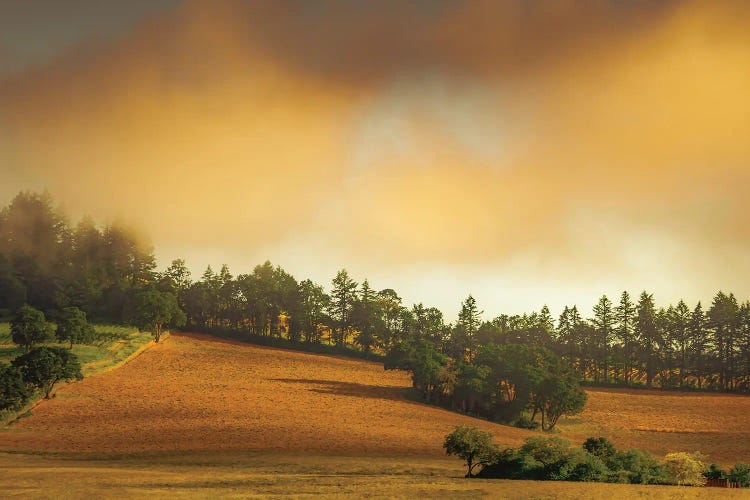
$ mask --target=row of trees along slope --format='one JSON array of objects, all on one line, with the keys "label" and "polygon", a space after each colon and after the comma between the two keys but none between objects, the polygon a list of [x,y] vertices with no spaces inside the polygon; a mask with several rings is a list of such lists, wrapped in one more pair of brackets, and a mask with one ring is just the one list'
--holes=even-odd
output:
[{"label": "row of trees along slope", "polygon": [[[51,318],[67,307],[78,307],[94,320],[118,323],[133,322],[138,305],[146,302],[162,304],[169,313],[141,319],[137,322],[164,325],[182,322],[177,309],[184,312],[188,327],[206,331],[229,330],[311,344],[326,342],[366,353],[393,353],[394,360],[410,350],[433,349],[438,365],[444,355],[456,374],[477,370],[497,346],[524,346],[541,358],[549,357],[548,351],[564,360],[570,377],[596,382],[746,391],[750,390],[750,302],[741,303],[731,294],[719,292],[705,309],[700,303],[690,307],[683,301],[665,308],[656,306],[652,295],[644,292],[635,300],[625,291],[616,304],[605,296],[595,305],[591,318],[584,318],[577,306],[566,307],[556,322],[547,307],[527,315],[501,315],[484,322],[473,297],[464,301],[458,321],[447,324],[440,310],[418,304],[408,309],[394,289],[372,290],[367,280],[357,284],[344,269],[335,275],[329,292],[309,279],[300,281],[280,267],[267,262],[235,277],[225,265],[218,273],[209,268],[194,282],[184,261],[176,260],[165,271],[157,273],[153,249],[120,223],[99,228],[87,217],[74,226],[53,205],[50,196],[22,192],[0,212],[0,314],[9,314],[27,303],[48,313]],[[469,400],[459,406],[475,406]]]}]

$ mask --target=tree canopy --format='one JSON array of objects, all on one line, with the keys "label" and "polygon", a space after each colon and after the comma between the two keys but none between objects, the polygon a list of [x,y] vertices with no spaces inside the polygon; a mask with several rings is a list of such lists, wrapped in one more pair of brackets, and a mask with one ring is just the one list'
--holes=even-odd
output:
[{"label": "tree canopy", "polygon": [[186,320],[185,315],[179,307],[175,295],[170,292],[164,292],[151,288],[138,293],[135,298],[135,303],[133,307],[133,311],[132,322],[142,331],[148,331],[152,332],[155,342],[159,342],[164,328],[173,327],[178,327],[184,325]]},{"label": "tree canopy", "polygon": [[13,360],[12,365],[20,370],[24,381],[43,391],[45,398],[49,398],[55,384],[61,381],[81,380],[83,377],[78,359],[69,349],[55,347],[38,347]]},{"label": "tree canopy", "polygon": [[28,352],[36,345],[54,340],[54,334],[53,330],[46,320],[44,313],[28,305],[23,305],[18,311],[11,321],[11,333],[13,342],[23,347],[25,352]]}]

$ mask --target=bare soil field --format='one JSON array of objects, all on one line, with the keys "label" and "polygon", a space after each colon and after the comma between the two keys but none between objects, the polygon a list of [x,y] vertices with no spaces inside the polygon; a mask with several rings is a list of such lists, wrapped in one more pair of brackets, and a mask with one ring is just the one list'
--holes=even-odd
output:
[{"label": "bare soil field", "polygon": [[[383,370],[382,364],[254,346],[200,335],[177,334],[122,366],[61,388],[54,399],[40,403],[29,416],[0,431],[0,489],[4,497],[35,498],[75,497],[238,498],[278,496],[298,498],[321,494],[327,497],[568,498],[683,498],[747,498],[749,491],[624,485],[463,479],[464,467],[458,459],[445,457],[441,446],[444,435],[458,424],[475,425],[491,432],[502,446],[517,446],[532,432],[482,421],[410,400],[408,374]],[[749,460],[747,427],[750,420],[750,398],[714,394],[668,393],[652,391],[590,389],[587,409],[579,416],[561,421],[559,434],[577,443],[592,435],[610,436],[619,447],[640,447],[661,454],[669,451],[698,449],[724,465]]]},{"label": "bare soil field", "polygon": [[[362,455],[409,455],[442,456],[442,439],[456,424],[475,425],[491,432],[501,446],[516,446],[533,432],[471,418],[408,399],[409,376],[403,372],[385,371],[379,363],[275,349],[191,334],[179,334],[151,348],[121,368],[93,376],[57,390],[57,397],[34,408],[33,414],[0,431],[0,451],[118,453],[237,450]],[[560,435],[578,444],[590,436],[608,436],[618,447],[647,449],[660,456],[671,451],[700,451],[724,466],[750,459],[750,397],[720,394],[684,393],[626,389],[588,389],[589,399],[583,414],[559,422]]]},{"label": "bare soil field", "polygon": [[562,419],[558,425],[563,436],[579,443],[591,435],[609,437],[618,447],[647,449],[658,456],[674,451],[699,451],[708,456],[709,460],[728,466],[738,462],[750,462],[750,397],[746,396],[713,393],[675,392],[635,389],[587,389],[589,397],[584,411],[574,418]]},{"label": "bare soil field", "polygon": [[468,417],[406,399],[410,381],[407,373],[383,370],[382,364],[254,346],[205,336],[179,334],[151,348],[121,368],[87,378],[57,391],[57,397],[36,407],[32,414],[0,433],[0,451],[124,453],[155,451],[183,451],[218,450],[283,451],[350,454],[442,455],[442,438],[457,425],[475,425],[493,433],[498,443],[507,446],[520,444],[531,432]]}]

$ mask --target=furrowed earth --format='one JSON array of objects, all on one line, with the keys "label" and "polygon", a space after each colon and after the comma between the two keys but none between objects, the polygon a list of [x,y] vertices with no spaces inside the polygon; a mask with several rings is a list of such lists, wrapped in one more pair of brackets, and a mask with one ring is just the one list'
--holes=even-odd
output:
[{"label": "furrowed earth", "polygon": [[[56,497],[62,495],[246,496],[253,494],[291,496],[317,493],[386,496],[551,496],[561,498],[632,495],[698,497],[717,492],[713,489],[512,481],[465,480],[461,461],[443,456],[442,438],[457,425],[473,425],[492,433],[500,446],[517,446],[534,432],[475,419],[410,399],[410,378],[405,372],[385,371],[380,363],[261,347],[194,334],[175,334],[118,368],[60,388],[55,398],[41,403],[27,416],[0,431],[0,485],[8,495]],[[750,398],[730,395],[591,388],[586,409],[581,415],[561,420],[558,434],[578,444],[590,436],[609,436],[618,447],[639,447],[661,455],[670,451],[700,451],[724,466],[750,460]]]}]

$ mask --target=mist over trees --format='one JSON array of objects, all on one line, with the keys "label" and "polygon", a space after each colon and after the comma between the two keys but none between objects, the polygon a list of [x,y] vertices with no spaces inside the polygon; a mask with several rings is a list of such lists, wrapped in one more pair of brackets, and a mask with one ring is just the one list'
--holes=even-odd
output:
[{"label": "mist over trees", "polygon": [[0,316],[9,316],[26,304],[45,312],[52,319],[56,319],[55,314],[68,306],[82,310],[91,321],[125,323],[134,291],[154,281],[156,276],[156,266],[153,250],[139,239],[133,231],[120,224],[111,224],[100,229],[87,217],[73,225],[59,210],[54,208],[52,198],[47,194],[21,192],[0,213]]},{"label": "mist over trees", "polygon": [[632,297],[627,291],[612,299],[603,295],[588,314],[576,304],[566,306],[556,318],[546,306],[536,312],[483,319],[480,304],[470,295],[460,306],[455,323],[447,323],[441,311],[423,304],[406,305],[394,289],[375,290],[366,279],[358,283],[344,268],[327,285],[299,279],[267,261],[244,273],[234,274],[224,265],[217,272],[209,266],[196,280],[180,258],[160,273],[156,268],[153,249],[122,225],[112,224],[99,228],[89,217],[73,224],[54,207],[50,195],[21,192],[0,213],[0,316],[26,319],[15,331],[28,349],[52,333],[38,314],[66,326],[58,327],[60,336],[69,342],[86,335],[82,321],[134,324],[160,333],[162,328],[184,324],[190,329],[289,341],[303,345],[328,345],[343,351],[384,358],[387,366],[411,371],[414,386],[426,401],[497,419],[519,418],[523,410],[552,427],[561,412],[574,412],[581,404],[576,382],[737,391],[750,391],[750,303],[739,301],[732,293],[718,292],[710,303],[658,306],[653,295],[645,291]]}]

